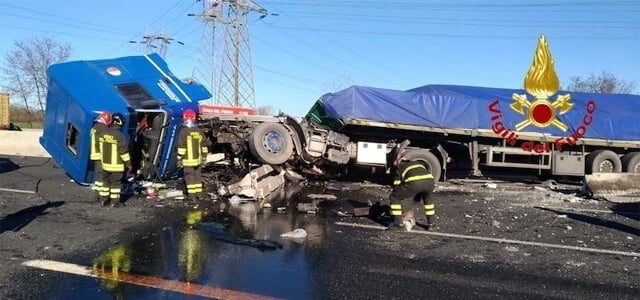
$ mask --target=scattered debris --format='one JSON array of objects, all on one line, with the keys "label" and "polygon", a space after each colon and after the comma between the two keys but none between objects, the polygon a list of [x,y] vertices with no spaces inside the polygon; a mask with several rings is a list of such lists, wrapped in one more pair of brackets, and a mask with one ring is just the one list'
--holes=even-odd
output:
[{"label": "scattered debris", "polygon": [[559,185],[558,184],[555,180],[549,179],[551,180],[547,180],[541,183],[542,187],[552,190],[554,190],[558,189]]},{"label": "scattered debris", "polygon": [[354,207],[352,211],[352,215],[356,217],[368,216],[370,211],[370,207]]},{"label": "scattered debris", "polygon": [[354,215],[347,212],[339,211],[335,211],[335,214],[340,217],[350,217]]},{"label": "scattered debris", "polygon": [[219,192],[220,196],[235,195],[240,195],[253,198],[263,198],[270,194],[270,193],[283,186],[285,182],[284,172],[277,172],[269,165],[264,165],[253,170],[238,182],[227,186],[221,186],[218,192]]},{"label": "scattered debris", "polygon": [[197,223],[193,225],[193,228],[206,232],[210,234],[217,240],[230,243],[232,244],[249,246],[256,248],[261,251],[271,251],[283,248],[282,244],[275,241],[269,240],[257,239],[241,238],[232,236],[224,230],[227,228],[222,224],[214,222],[205,222],[201,223]]},{"label": "scattered debris", "polygon": [[337,200],[337,197],[335,195],[329,194],[309,194],[308,193],[307,198],[315,200],[322,200],[333,201]]},{"label": "scattered debris", "polygon": [[505,246],[504,249],[510,252],[517,252],[520,250],[517,247],[513,246]]},{"label": "scattered debris", "polygon": [[245,198],[235,195],[229,198],[229,204],[234,207],[239,205],[241,203],[252,201],[256,200],[252,198]]},{"label": "scattered debris", "polygon": [[572,230],[572,227],[568,225],[566,227],[567,230]]},{"label": "scattered debris", "polygon": [[299,203],[297,204],[297,208],[298,212],[305,213],[309,213],[313,214],[317,213],[318,209],[317,203],[313,202],[309,203]]},{"label": "scattered debris", "polygon": [[280,237],[286,239],[303,239],[307,237],[307,232],[303,229],[299,228],[295,229],[295,230],[281,234]]},{"label": "scattered debris", "polygon": [[284,174],[285,178],[291,182],[300,182],[306,180],[306,178],[298,173],[292,170],[288,169],[289,170],[286,170]]},{"label": "scattered debris", "polygon": [[354,191],[362,189],[362,185],[357,184],[353,183],[346,183],[334,181],[330,181],[326,183],[326,185],[327,189],[337,191]]},{"label": "scattered debris", "polygon": [[497,188],[497,184],[495,183],[488,182],[484,184],[483,187],[490,189],[495,189]]},{"label": "scattered debris", "polygon": [[492,226],[499,228],[500,228],[501,224],[502,223],[496,220],[492,220]]}]

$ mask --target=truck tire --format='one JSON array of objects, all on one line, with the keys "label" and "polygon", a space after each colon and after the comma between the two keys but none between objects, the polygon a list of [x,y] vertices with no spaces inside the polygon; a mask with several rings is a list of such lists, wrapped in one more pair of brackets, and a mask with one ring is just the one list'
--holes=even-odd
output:
[{"label": "truck tire", "polygon": [[254,157],[263,163],[271,165],[279,165],[285,163],[291,156],[293,152],[293,141],[287,129],[282,125],[278,123],[262,123],[257,125],[249,137],[249,148]]},{"label": "truck tire", "polygon": [[586,174],[599,173],[620,173],[622,170],[622,163],[619,157],[615,152],[608,150],[597,150],[587,155],[586,160],[586,164],[585,168]]},{"label": "truck tire", "polygon": [[622,159],[622,171],[628,173],[640,173],[640,152],[633,152],[626,154]]},{"label": "truck tire", "polygon": [[427,169],[433,176],[436,181],[439,181],[442,171],[442,167],[440,162],[436,156],[432,153],[427,150],[421,149],[415,150],[410,150],[403,156],[405,160],[414,161],[419,161],[423,163]]}]

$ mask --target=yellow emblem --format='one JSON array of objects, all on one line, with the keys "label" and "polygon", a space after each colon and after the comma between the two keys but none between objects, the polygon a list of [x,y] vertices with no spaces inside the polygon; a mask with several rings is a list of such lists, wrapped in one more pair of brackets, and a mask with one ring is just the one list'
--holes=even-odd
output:
[{"label": "yellow emblem", "polygon": [[515,129],[519,131],[530,125],[543,128],[553,125],[563,131],[568,131],[568,126],[560,121],[556,116],[564,114],[570,110],[575,104],[570,102],[571,98],[571,94],[559,95],[553,103],[548,99],[555,94],[559,89],[559,81],[556,73],[554,69],[554,62],[551,56],[546,38],[543,34],[539,39],[532,65],[524,79],[524,87],[527,93],[535,97],[534,102],[529,102],[526,94],[520,94],[514,93],[511,98],[515,101],[509,105],[515,111],[527,117],[528,118],[515,125]]}]

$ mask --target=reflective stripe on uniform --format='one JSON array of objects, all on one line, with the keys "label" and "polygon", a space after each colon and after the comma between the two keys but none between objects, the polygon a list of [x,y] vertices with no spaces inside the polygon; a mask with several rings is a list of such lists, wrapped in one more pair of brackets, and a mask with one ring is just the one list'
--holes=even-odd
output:
[{"label": "reflective stripe on uniform", "polygon": [[186,153],[187,149],[185,148],[179,148],[177,149],[178,155],[184,155]]},{"label": "reflective stripe on uniform", "polygon": [[421,180],[429,179],[433,179],[434,178],[432,174],[429,174],[425,175],[421,175],[409,177],[410,178],[405,179],[405,182],[411,182]]},{"label": "reflective stripe on uniform", "polygon": [[401,181],[400,180],[396,180],[392,183],[395,185],[400,185],[401,183]]},{"label": "reflective stripe on uniform", "polygon": [[122,191],[121,190],[120,188],[111,188],[110,191],[110,193],[114,193],[118,194]]},{"label": "reflective stripe on uniform", "polygon": [[101,158],[100,152],[99,149],[99,144],[97,143],[96,130],[97,129],[91,129],[90,134],[91,147],[90,154],[90,159],[93,160],[100,160]]},{"label": "reflective stripe on uniform", "polygon": [[110,199],[117,199],[121,196],[119,194],[110,194]]},{"label": "reflective stripe on uniform", "polygon": [[402,215],[402,211],[400,210],[392,210],[391,213],[392,216],[400,216]]},{"label": "reflective stripe on uniform", "polygon": [[208,148],[206,147],[201,147],[202,153],[204,154],[208,153]]},{"label": "reflective stripe on uniform", "polygon": [[408,172],[415,169],[420,168],[427,169],[421,164],[415,164],[406,168],[403,172],[401,176],[401,178],[405,179],[404,178]]},{"label": "reflective stripe on uniform", "polygon": [[391,204],[390,207],[391,209],[396,210],[401,210],[402,208],[401,204]]},{"label": "reflective stripe on uniform", "polygon": [[105,197],[109,196],[110,192],[109,194],[109,191],[99,190],[98,195],[99,193],[99,196]]},{"label": "reflective stripe on uniform", "polygon": [[425,210],[435,209],[433,208],[435,208],[435,204],[426,204],[428,205],[424,205]]},{"label": "reflective stripe on uniform", "polygon": [[425,215],[430,216],[436,215],[435,214],[435,209],[433,210],[427,210],[425,211]]},{"label": "reflective stripe on uniform", "polygon": [[126,154],[123,154],[120,156],[123,161],[126,162],[130,161],[130,157],[129,153],[124,153]]}]

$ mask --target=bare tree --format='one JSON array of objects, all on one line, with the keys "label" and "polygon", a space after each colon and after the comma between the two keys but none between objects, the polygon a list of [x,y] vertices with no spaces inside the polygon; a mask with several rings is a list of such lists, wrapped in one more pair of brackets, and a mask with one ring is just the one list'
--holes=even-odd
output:
[{"label": "bare tree", "polygon": [[274,107],[268,105],[266,106],[261,106],[256,108],[255,111],[257,115],[275,115],[276,113]]},{"label": "bare tree", "polygon": [[603,71],[598,75],[592,74],[587,77],[579,76],[571,77],[569,81],[566,85],[567,90],[580,92],[601,93],[626,94],[633,93],[635,90],[635,83],[632,81],[625,81],[608,72]]},{"label": "bare tree", "polygon": [[9,50],[6,54],[4,64],[1,69],[5,89],[10,93],[15,95],[22,99],[29,113],[31,113],[29,106],[35,103],[39,108],[40,115],[44,112],[48,85],[46,72],[48,67],[52,64],[62,62],[67,60],[71,53],[71,48],[68,44],[59,42],[50,38],[33,38],[20,41],[15,41],[13,49]]}]

